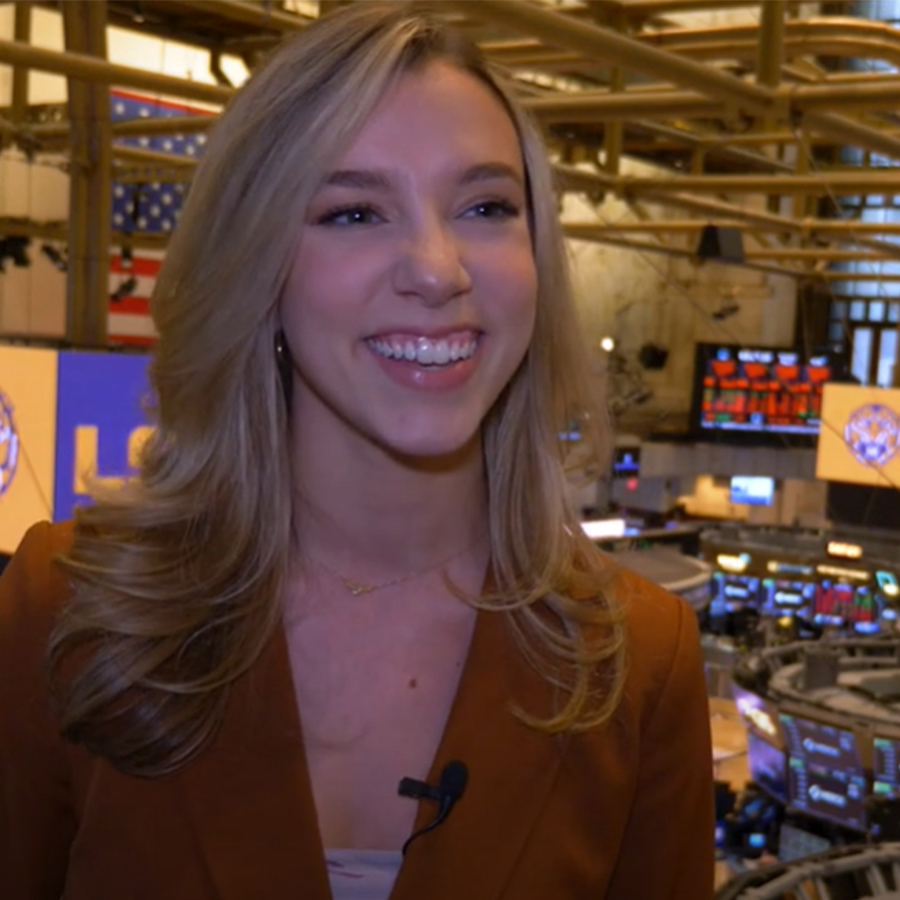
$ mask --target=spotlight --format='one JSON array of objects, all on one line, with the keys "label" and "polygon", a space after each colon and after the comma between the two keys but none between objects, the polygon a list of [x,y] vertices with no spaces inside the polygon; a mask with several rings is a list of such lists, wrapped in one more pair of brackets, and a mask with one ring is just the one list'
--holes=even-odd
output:
[{"label": "spotlight", "polygon": [[615,342],[613,338],[609,336],[606,336],[601,339],[600,344],[601,349],[608,353],[613,351],[615,348]]},{"label": "spotlight", "polygon": [[41,245],[40,250],[54,266],[59,272],[66,272],[68,267],[67,260],[64,254],[60,252],[57,248],[50,244],[45,243]]},{"label": "spotlight", "polygon": [[131,276],[121,283],[111,295],[111,301],[115,303],[119,303],[127,297],[131,295],[137,286],[138,282],[134,276]]},{"label": "spotlight", "polygon": [[26,250],[30,243],[30,238],[21,236],[9,236],[0,241],[0,271],[5,271],[5,260],[11,259],[16,267],[26,267],[30,265],[30,259],[26,252]]}]

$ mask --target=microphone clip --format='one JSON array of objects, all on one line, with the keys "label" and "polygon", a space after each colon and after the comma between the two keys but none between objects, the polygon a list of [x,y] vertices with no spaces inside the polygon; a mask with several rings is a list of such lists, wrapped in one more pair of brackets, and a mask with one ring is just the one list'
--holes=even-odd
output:
[{"label": "microphone clip", "polygon": [[434,786],[420,780],[406,777],[401,780],[398,787],[398,794],[418,800],[426,799],[436,802],[440,805],[436,816],[428,825],[411,835],[403,845],[402,852],[404,856],[412,841],[435,828],[445,821],[456,802],[463,796],[468,781],[468,770],[466,765],[459,761],[450,761],[442,770],[438,786]]}]

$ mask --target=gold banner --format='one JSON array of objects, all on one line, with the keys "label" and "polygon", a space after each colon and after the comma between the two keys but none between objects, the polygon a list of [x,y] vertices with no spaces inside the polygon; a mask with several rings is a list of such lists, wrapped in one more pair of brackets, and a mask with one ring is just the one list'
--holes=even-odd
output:
[{"label": "gold banner", "polygon": [[53,509],[57,400],[57,354],[55,350],[21,347],[0,346],[0,553],[12,554],[28,527],[36,521],[52,518]]},{"label": "gold banner", "polygon": [[854,385],[829,385],[824,388],[816,467],[816,478],[832,481],[847,482],[896,489],[900,488],[900,389],[887,389]]}]

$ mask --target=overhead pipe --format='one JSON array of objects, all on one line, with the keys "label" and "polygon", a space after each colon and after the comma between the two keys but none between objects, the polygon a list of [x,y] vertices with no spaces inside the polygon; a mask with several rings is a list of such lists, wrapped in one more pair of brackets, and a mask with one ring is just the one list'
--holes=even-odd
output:
[{"label": "overhead pipe", "polygon": [[625,91],[620,93],[592,92],[583,96],[579,94],[558,94],[548,97],[526,98],[523,104],[544,123],[597,122],[643,118],[660,117],[668,119],[677,117],[724,116],[731,111],[726,102],[711,101],[700,93],[684,90],[668,91]]},{"label": "overhead pipe", "polygon": [[[819,55],[826,50],[841,56],[874,56],[900,65],[900,34],[886,23],[874,22],[848,17],[830,17],[825,19],[790,20],[785,22],[784,48],[788,55]],[[650,46],[696,59],[735,56],[751,59],[757,56],[760,42],[758,28],[754,25],[708,26],[702,29],[674,28],[636,34],[634,40]],[[574,53],[563,54],[534,40],[484,42],[480,45],[485,52],[497,61],[510,66],[539,66],[551,63],[555,65],[577,62],[580,57]],[[773,0],[763,0],[763,13],[769,4]]]},{"label": "overhead pipe", "polygon": [[879,170],[875,171],[851,171],[829,172],[813,175],[723,175],[646,177],[622,176],[620,187],[621,191],[643,194],[650,190],[663,192],[689,190],[704,193],[817,193],[830,192],[837,195],[849,195],[867,193],[900,195],[900,171]]},{"label": "overhead pipe", "polygon": [[[724,228],[740,228],[749,232],[783,230],[782,222],[776,223],[746,222],[737,218],[706,219],[671,219],[640,221],[618,221],[613,224],[604,225],[589,223],[584,227],[612,231],[641,232],[698,232],[709,225]],[[831,239],[835,237],[872,234],[895,235],[900,236],[900,223],[855,222],[849,223],[829,219],[807,218],[794,222],[798,227],[813,237],[821,233]]]},{"label": "overhead pipe", "polygon": [[[771,226],[775,229],[795,233],[802,233],[802,225],[795,220],[769,212],[752,210],[724,201],[649,189],[643,192],[642,198],[668,206],[687,209],[705,215],[728,217]],[[592,193],[612,192],[623,197],[628,195],[622,177],[614,178],[603,173],[589,172],[571,167],[555,165],[554,172],[559,188],[565,191]]]},{"label": "overhead pipe", "polygon": [[[630,120],[631,130],[646,131],[655,137],[670,138],[673,142],[673,147],[682,147],[686,144],[693,148],[707,152],[718,157],[755,168],[770,171],[792,171],[791,167],[776,158],[770,158],[743,148],[705,143],[703,134],[690,132],[661,123],[645,120]],[[628,145],[634,146],[633,138]]]},{"label": "overhead pipe", "polygon": [[263,6],[256,3],[241,2],[241,0],[179,0],[179,6],[200,13],[252,26],[259,29],[270,29],[283,32],[297,32],[307,27],[312,20],[271,8],[271,3]]},{"label": "overhead pipe", "polygon": [[[628,240],[602,235],[591,235],[582,233],[574,234],[569,234],[569,226],[563,225],[563,232],[566,237],[611,245],[639,252],[646,252],[659,253],[666,255],[697,260],[696,251],[689,249],[666,244],[656,244],[649,242]],[[813,273],[806,271],[759,263],[743,263],[741,267],[764,272],[771,275],[778,275],[795,278],[809,278]]]},{"label": "overhead pipe", "polygon": [[0,40],[0,64],[22,66],[66,76],[87,82],[112,84],[216,104],[224,105],[233,94],[234,90],[215,85],[210,85],[115,64],[80,53],[52,51],[15,41]]},{"label": "overhead pipe", "polygon": [[[539,7],[516,0],[479,0],[476,15],[528,34],[536,34],[544,41],[601,61],[608,66],[620,66],[625,69],[663,78],[694,89],[704,96],[731,104],[753,114],[763,114],[775,111],[776,99],[766,88],[739,79],[725,72],[710,68],[647,45],[630,37]],[[442,6],[455,7],[472,15],[473,9],[469,0],[444,0]]]}]

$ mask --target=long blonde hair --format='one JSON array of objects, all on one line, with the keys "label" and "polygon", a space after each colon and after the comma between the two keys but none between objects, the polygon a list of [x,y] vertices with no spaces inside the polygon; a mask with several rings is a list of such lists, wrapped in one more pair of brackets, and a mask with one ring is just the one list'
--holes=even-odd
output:
[{"label": "long blonde hair", "polygon": [[496,591],[472,604],[507,612],[526,657],[568,697],[551,719],[537,720],[521,709],[519,715],[548,732],[594,727],[610,716],[622,691],[624,643],[621,613],[608,588],[605,568],[567,505],[558,433],[576,413],[587,432],[600,433],[603,419],[590,398],[590,380],[573,310],[551,172],[539,133],[514,99],[511,89],[458,34],[430,14],[361,2],[319,20],[277,51],[232,100],[212,133],[153,294],[152,311],[159,337],[151,370],[156,431],[145,447],[137,478],[78,512],[74,544],[62,563],[72,577],[75,591],[51,638],[50,671],[63,701],[63,732],[128,773],[150,775],[176,770],[208,743],[222,719],[230,685],[252,665],[277,628],[291,539],[288,451],[288,407],[272,346],[277,326],[276,307],[308,199],[383,95],[402,74],[435,59],[446,60],[482,81],[500,99],[518,128],[527,175],[531,229],[540,284],[535,336],[525,361],[482,425]]}]

